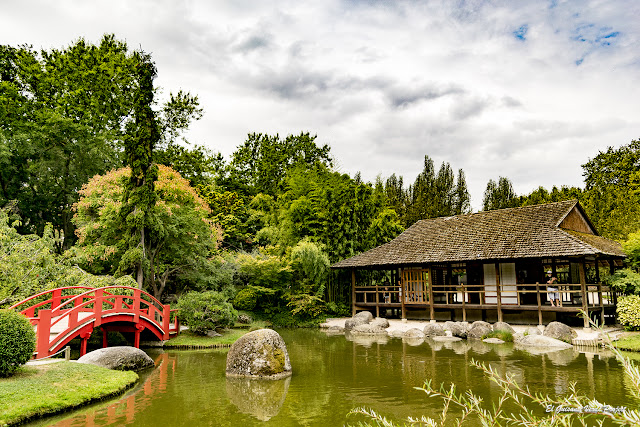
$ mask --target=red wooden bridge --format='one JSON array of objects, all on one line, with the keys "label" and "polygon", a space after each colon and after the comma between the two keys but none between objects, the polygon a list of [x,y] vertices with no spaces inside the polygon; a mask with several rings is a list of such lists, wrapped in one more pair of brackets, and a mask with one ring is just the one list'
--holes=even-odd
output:
[{"label": "red wooden bridge", "polygon": [[170,323],[171,311],[169,305],[164,305],[150,294],[137,288],[125,286],[114,286],[95,288],[80,286],[72,286],[48,290],[30,297],[12,306],[30,319],[36,330],[36,358],[47,357],[62,349],[68,342],[77,337],[82,338],[80,356],[86,354],[87,342],[95,327],[101,327],[103,334],[103,347],[108,346],[107,333],[111,331],[134,332],[134,346],[139,348],[141,331],[148,330],[160,340],[166,340],[179,332],[180,327],[176,316],[174,323]]}]

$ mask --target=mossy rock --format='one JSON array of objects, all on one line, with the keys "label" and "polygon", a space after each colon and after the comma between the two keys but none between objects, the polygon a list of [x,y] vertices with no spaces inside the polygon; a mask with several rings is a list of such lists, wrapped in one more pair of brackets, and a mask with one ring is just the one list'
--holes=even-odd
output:
[{"label": "mossy rock", "polygon": [[292,371],[288,353],[284,340],[277,332],[270,329],[260,329],[246,334],[237,340],[231,347],[227,356],[226,373],[227,377],[239,377],[273,379],[285,378],[291,375]]}]

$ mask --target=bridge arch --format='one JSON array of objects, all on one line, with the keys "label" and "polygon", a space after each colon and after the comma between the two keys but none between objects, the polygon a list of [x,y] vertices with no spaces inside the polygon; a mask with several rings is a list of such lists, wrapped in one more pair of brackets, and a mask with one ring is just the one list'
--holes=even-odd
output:
[{"label": "bridge arch", "polygon": [[118,325],[120,329],[129,328],[135,334],[134,345],[139,348],[140,333],[144,330],[148,330],[160,340],[166,340],[179,332],[179,323],[176,316],[174,323],[171,323],[171,309],[143,290],[127,286],[112,286],[97,288],[92,288],[81,286],[72,286],[48,290],[28,298],[10,307],[27,316],[36,329],[36,358],[46,357],[62,349],[68,342],[77,337],[82,338],[81,355],[85,355],[87,341],[94,328],[102,326],[104,334],[103,343],[106,347],[106,331]]}]

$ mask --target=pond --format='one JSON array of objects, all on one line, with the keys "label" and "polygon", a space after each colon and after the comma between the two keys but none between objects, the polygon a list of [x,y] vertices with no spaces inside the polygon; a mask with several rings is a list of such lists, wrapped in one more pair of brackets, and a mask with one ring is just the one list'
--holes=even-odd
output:
[{"label": "pond", "polygon": [[[533,391],[556,395],[565,395],[573,381],[581,393],[612,406],[637,407],[638,402],[631,397],[621,367],[612,354],[605,352],[581,352],[571,349],[542,354],[535,354],[514,348],[512,344],[493,345],[470,341],[441,343],[430,341],[412,342],[396,338],[366,338],[356,339],[342,335],[330,336],[319,330],[280,330],[287,345],[293,369],[293,377],[273,382],[225,378],[226,350],[148,352],[156,361],[156,368],[144,373],[139,384],[124,396],[31,424],[63,426],[112,426],[121,425],[150,426],[164,425],[173,426],[190,425],[235,426],[269,425],[278,426],[341,426],[348,422],[354,424],[365,418],[356,415],[346,416],[351,409],[362,406],[373,409],[392,420],[403,421],[408,416],[437,416],[442,408],[442,401],[413,388],[422,386],[426,378],[435,384],[455,382],[459,391],[469,390],[490,402],[498,399],[501,391],[476,368],[469,365],[472,359],[487,363],[502,373],[510,372],[519,383],[528,385]],[[539,414],[544,414],[544,408],[533,408]]]}]

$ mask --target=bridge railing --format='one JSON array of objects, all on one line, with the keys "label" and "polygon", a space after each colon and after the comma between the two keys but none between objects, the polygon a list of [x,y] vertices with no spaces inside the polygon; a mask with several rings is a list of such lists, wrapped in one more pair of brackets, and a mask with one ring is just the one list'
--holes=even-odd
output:
[{"label": "bridge railing", "polygon": [[[147,292],[129,286],[114,286],[95,288],[77,286],[54,289],[39,293],[11,307],[18,310],[22,308],[21,313],[29,317],[37,332],[37,350],[39,358],[48,354],[64,344],[71,334],[80,335],[86,341],[94,327],[100,326],[105,318],[112,316],[131,316],[131,322],[137,325],[141,331],[145,327],[140,325],[141,318],[157,329],[163,339],[168,339],[172,333],[179,333],[179,323],[176,319],[172,325],[170,319],[172,310]],[[60,333],[51,340],[51,332],[56,329]],[[78,294],[65,295],[65,293],[83,291]]]}]

